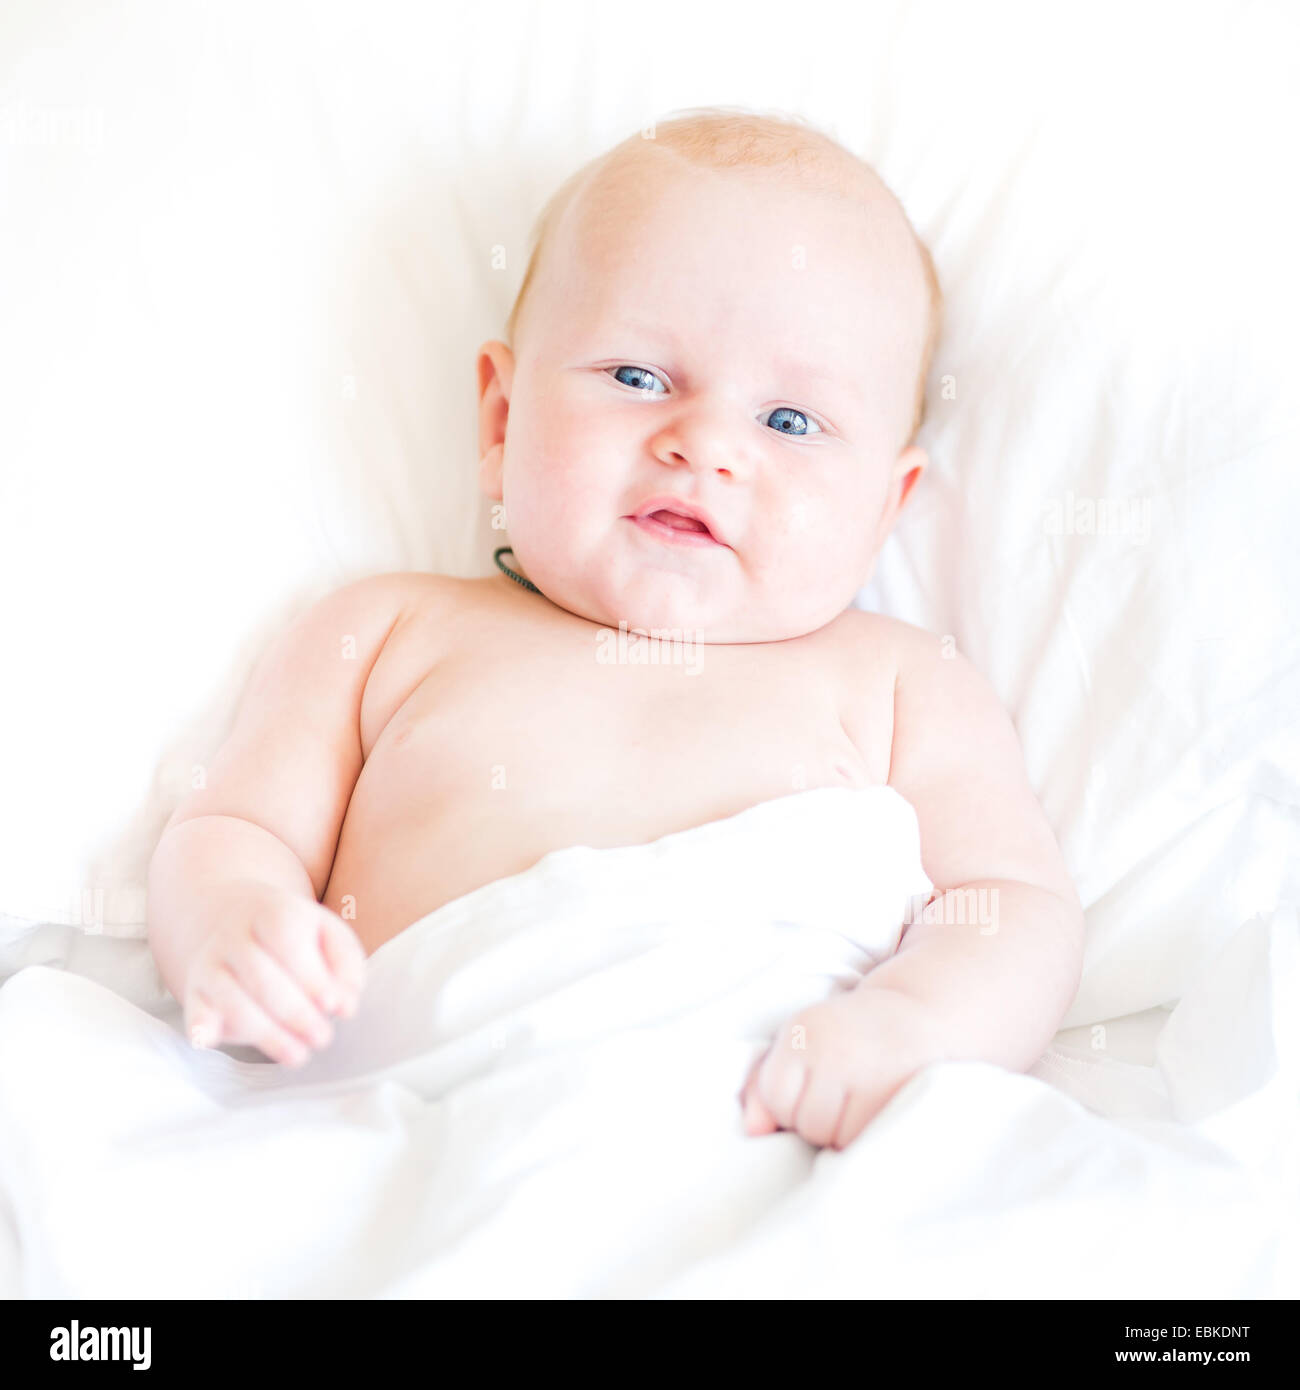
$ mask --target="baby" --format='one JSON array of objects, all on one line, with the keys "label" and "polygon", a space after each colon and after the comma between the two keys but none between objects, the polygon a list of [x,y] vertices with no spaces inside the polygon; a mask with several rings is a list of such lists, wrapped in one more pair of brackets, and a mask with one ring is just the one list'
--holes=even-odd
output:
[{"label": "baby", "polygon": [[[976,1059],[1024,1070],[1043,1053],[1078,989],[1084,915],[1051,830],[1030,786],[1014,728],[988,683],[949,643],[912,625],[849,607],[928,461],[915,442],[941,305],[930,259],[896,200],[868,165],[804,122],[712,109],[687,113],[624,141],[568,179],[543,210],[534,251],[503,341],[487,341],[478,353],[480,480],[511,542],[490,579],[404,573],[363,578],[319,600],[261,660],[207,779],[172,814],[149,867],[151,948],[197,1045],[246,1044],[291,1067],[332,1041],[331,1017],[355,1013],[369,953],[438,907],[568,846],[625,847],[714,821],[804,787],[891,785],[915,807],[932,900],[908,920],[898,951],[859,980],[790,1020],[747,1076],[738,1097],[747,1134],[793,1129],[814,1146],[846,1146],[914,1072],[936,1059]],[[611,682],[597,638],[671,634],[692,645],[693,660],[632,664]],[[964,907],[973,889],[996,908],[978,927]]]}]

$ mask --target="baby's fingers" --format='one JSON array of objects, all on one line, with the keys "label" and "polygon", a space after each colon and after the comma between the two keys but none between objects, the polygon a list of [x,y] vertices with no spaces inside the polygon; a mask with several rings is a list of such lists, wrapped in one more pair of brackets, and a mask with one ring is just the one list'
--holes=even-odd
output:
[{"label": "baby's fingers", "polygon": [[757,1082],[757,1074],[764,1058],[761,1054],[752,1065],[739,1095],[742,1112],[742,1127],[747,1135],[757,1136],[774,1132],[780,1127],[764,1105],[758,1093]]},{"label": "baby's fingers", "polygon": [[[245,987],[223,966],[206,978],[202,990],[191,993],[186,1012],[191,1022],[191,1038],[198,1046],[215,1046],[217,1041],[255,1046],[271,1059],[292,1066],[300,1065],[310,1057],[311,1049],[252,999]],[[194,1027],[203,1028],[201,1021],[205,1016],[219,1019],[219,1032],[212,1041],[194,1039]]]},{"label": "baby's fingers", "polygon": [[759,1136],[775,1132],[781,1127],[763,1104],[756,1091],[752,1088],[746,1095],[742,1113],[742,1122],[746,1135]]},{"label": "baby's fingers", "polygon": [[808,1077],[807,1067],[787,1048],[775,1044],[768,1052],[758,1069],[755,1088],[766,1109],[782,1129],[795,1129],[795,1114]]},{"label": "baby's fingers", "polygon": [[347,1015],[354,1014],[365,978],[366,954],[355,931],[340,916],[325,909],[319,933],[320,947],[328,968],[344,994]]},{"label": "baby's fingers", "polygon": [[279,1025],[310,1047],[323,1048],[332,1040],[333,1031],[329,1021],[293,976],[268,951],[256,946],[249,946],[226,961],[226,966],[253,1002]]},{"label": "baby's fingers", "polygon": [[844,1111],[847,1097],[845,1087],[832,1076],[813,1070],[810,1074],[799,1101],[795,1117],[795,1126],[800,1135],[808,1142],[818,1147],[829,1145],[836,1138],[838,1127]]},{"label": "baby's fingers", "polygon": [[875,1113],[877,1109],[870,1098],[856,1093],[849,1093],[832,1143],[835,1148],[843,1149],[855,1140]]},{"label": "baby's fingers", "polygon": [[[254,921],[252,938],[265,954],[275,962],[309,1000],[312,1006],[325,1014],[340,1012],[344,1000],[344,995],[333,976],[321,949],[318,926],[323,911],[317,905],[307,903],[305,910],[295,907],[294,912]],[[306,1020],[300,1007],[296,1009],[297,1021],[273,1006],[270,1011],[295,1028]]]},{"label": "baby's fingers", "polygon": [[188,1036],[193,1046],[208,1049],[215,1048],[223,1039],[223,1022],[220,1012],[201,995],[196,993],[192,996],[188,1005],[184,1010]]}]

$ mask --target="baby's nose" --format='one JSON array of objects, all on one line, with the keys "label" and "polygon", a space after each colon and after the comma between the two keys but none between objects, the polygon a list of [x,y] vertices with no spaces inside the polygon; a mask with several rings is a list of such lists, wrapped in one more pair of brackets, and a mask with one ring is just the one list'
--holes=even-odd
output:
[{"label": "baby's nose", "polygon": [[689,415],[680,417],[660,432],[653,446],[656,456],[670,465],[737,478],[747,477],[752,467],[749,455],[751,446],[745,442],[734,420],[725,419],[720,411],[697,410]]}]

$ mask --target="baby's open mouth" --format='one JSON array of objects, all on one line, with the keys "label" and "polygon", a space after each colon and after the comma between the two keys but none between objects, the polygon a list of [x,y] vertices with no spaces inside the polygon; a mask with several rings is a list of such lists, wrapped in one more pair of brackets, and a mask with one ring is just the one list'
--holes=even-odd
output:
[{"label": "baby's open mouth", "polygon": [[725,544],[711,524],[711,520],[702,509],[684,499],[677,506],[677,500],[669,497],[650,498],[634,513],[627,517],[643,534],[673,545],[697,546],[725,548]]},{"label": "baby's open mouth", "polygon": [[710,534],[707,526],[698,519],[664,509],[660,509],[649,514],[650,518],[675,529],[692,531]]}]

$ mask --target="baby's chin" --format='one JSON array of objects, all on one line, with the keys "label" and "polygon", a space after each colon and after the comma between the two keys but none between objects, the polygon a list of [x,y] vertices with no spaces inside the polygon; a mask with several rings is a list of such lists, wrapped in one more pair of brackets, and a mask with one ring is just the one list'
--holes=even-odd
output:
[{"label": "baby's chin", "polygon": [[700,592],[700,586],[683,576],[655,574],[628,578],[606,573],[588,574],[584,577],[566,576],[549,585],[544,581],[539,585],[546,596],[563,608],[603,627],[645,631],[674,629],[697,640],[738,640],[733,637],[714,638],[707,633],[733,628],[728,604],[719,602],[718,596]]},{"label": "baby's chin", "polygon": [[772,604],[729,585],[705,586],[689,575],[650,571],[619,579],[610,574],[591,576],[592,582],[580,588],[568,588],[547,596],[569,611],[607,628],[648,633],[680,633],[683,639],[706,644],[740,644],[777,641],[802,636],[822,626],[839,612],[814,604],[775,612]]}]

